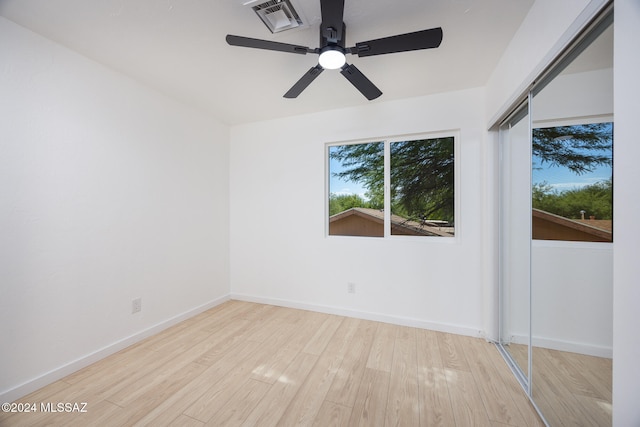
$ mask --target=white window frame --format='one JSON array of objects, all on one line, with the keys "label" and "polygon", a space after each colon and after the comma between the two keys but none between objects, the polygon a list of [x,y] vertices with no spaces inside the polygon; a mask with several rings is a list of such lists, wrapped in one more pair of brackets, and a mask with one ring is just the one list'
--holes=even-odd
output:
[{"label": "white window frame", "polygon": [[[325,237],[333,239],[349,238],[362,239],[370,239],[375,237],[369,236],[329,235],[329,214],[330,180],[330,167],[329,148],[333,146],[340,146],[373,143],[384,143],[384,234],[382,238],[378,237],[379,240],[389,239],[396,240],[416,240],[432,242],[453,243],[459,242],[461,233],[461,220],[460,208],[461,204],[460,173],[460,130],[446,130],[441,131],[399,135],[390,137],[375,137],[363,139],[329,142],[324,147],[325,192],[324,190],[325,206],[324,218],[325,224]],[[390,158],[391,144],[396,142],[445,138],[454,137],[454,236],[423,236],[391,235],[391,219],[389,207],[391,203],[390,184]]]}]

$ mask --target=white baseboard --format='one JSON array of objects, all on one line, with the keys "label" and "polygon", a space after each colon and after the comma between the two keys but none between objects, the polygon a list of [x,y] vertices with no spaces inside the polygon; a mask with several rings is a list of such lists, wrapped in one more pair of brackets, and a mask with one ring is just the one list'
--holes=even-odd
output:
[{"label": "white baseboard", "polygon": [[349,317],[418,328],[474,337],[484,337],[484,333],[480,330],[471,327],[435,322],[431,322],[414,318],[355,310],[346,308],[314,304],[296,301],[242,294],[232,293],[231,299],[243,301],[286,307]]},{"label": "white baseboard", "polygon": [[[613,352],[612,347],[609,347],[592,344],[574,342],[542,337],[533,337],[532,343],[534,347],[540,347],[553,350],[563,351],[611,359],[613,356]],[[528,344],[528,337],[517,335],[513,335],[511,340],[515,344]]]},{"label": "white baseboard", "polygon": [[221,297],[170,318],[139,332],[115,342],[93,352],[13,388],[5,391],[0,392],[0,402],[12,402],[28,394],[65,377],[83,368],[155,334],[160,332],[180,322],[225,302],[230,300],[230,296],[226,295]]}]

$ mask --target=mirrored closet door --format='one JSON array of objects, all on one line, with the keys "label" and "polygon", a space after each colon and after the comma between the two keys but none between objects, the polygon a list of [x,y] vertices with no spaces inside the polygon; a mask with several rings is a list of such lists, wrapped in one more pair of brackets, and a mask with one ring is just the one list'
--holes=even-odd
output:
[{"label": "mirrored closet door", "polygon": [[526,173],[531,163],[529,102],[524,102],[500,127],[501,158],[500,185],[501,200],[499,212],[500,232],[500,280],[501,313],[500,336],[501,348],[520,382],[528,388],[529,381],[530,323],[530,289],[531,227],[530,220],[531,204],[530,191],[531,185],[530,174]]},{"label": "mirrored closet door", "polygon": [[606,10],[589,27],[557,63],[534,84],[525,104],[503,122],[500,131],[501,153],[501,253],[501,318],[500,347],[542,416],[550,426],[576,425],[587,426],[611,426],[612,311],[613,195],[613,147],[614,143],[613,88],[613,10]]}]

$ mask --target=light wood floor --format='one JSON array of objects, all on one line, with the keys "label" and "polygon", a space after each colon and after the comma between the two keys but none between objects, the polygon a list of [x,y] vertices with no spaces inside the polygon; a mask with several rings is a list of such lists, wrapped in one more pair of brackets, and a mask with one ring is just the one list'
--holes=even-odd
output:
[{"label": "light wood floor", "polygon": [[[612,359],[603,358],[537,347],[533,347],[532,364],[534,400],[549,424],[554,427],[559,426],[604,427],[612,425]],[[520,366],[527,366],[527,346],[510,344],[509,351]]]},{"label": "light wood floor", "polygon": [[0,414],[0,426],[117,426],[128,425],[177,426],[231,425],[328,426],[544,426],[494,346],[480,339],[313,312],[235,301],[230,301],[179,324],[22,398],[18,402],[87,402],[87,413],[60,413]]}]

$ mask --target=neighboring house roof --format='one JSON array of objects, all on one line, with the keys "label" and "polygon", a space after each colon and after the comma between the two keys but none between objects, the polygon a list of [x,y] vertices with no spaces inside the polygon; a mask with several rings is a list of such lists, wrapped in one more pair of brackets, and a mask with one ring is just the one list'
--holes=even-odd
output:
[{"label": "neighboring house roof", "polygon": [[585,219],[584,220],[580,219],[578,219],[574,221],[576,221],[589,226],[594,227],[601,230],[606,231],[610,233],[612,232],[612,220]]},{"label": "neighboring house roof", "polygon": [[[447,221],[433,220],[428,220],[423,223],[412,221],[398,215],[392,214],[391,216],[392,234],[417,235],[451,237],[454,233],[454,228],[446,225]],[[331,223],[355,216],[363,219],[363,220],[376,222],[382,225],[384,222],[384,212],[376,209],[355,207],[331,216],[329,220]]]},{"label": "neighboring house roof", "polygon": [[559,235],[557,239],[549,236],[536,236],[536,228],[534,225],[534,239],[569,240],[600,241],[612,241],[612,230],[611,232],[612,222],[609,220],[575,220],[567,218],[541,210],[533,208],[532,211],[534,221],[543,221],[553,226],[557,230],[563,229],[570,233],[581,234],[587,238],[571,239]]}]

